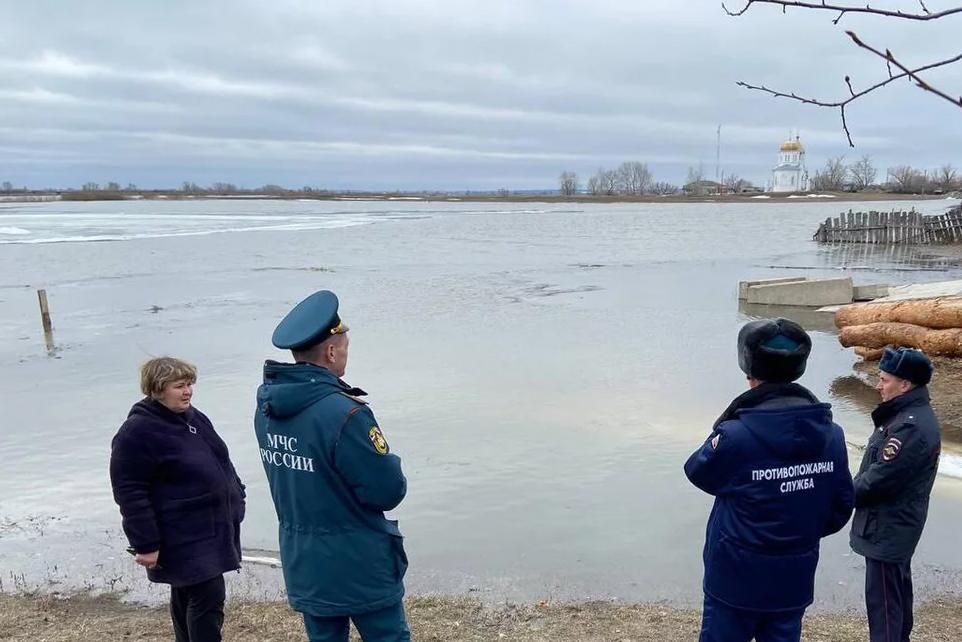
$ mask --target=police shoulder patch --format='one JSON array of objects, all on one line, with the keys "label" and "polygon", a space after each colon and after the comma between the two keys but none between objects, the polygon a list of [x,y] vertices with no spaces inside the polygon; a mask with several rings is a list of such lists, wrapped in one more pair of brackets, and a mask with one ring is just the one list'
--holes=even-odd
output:
[{"label": "police shoulder patch", "polygon": [[883,461],[891,461],[897,458],[902,448],[902,443],[898,438],[890,437],[884,444],[881,451],[881,457]]},{"label": "police shoulder patch", "polygon": [[379,427],[375,425],[369,429],[369,437],[375,449],[379,454],[384,455],[389,452],[389,447]]}]

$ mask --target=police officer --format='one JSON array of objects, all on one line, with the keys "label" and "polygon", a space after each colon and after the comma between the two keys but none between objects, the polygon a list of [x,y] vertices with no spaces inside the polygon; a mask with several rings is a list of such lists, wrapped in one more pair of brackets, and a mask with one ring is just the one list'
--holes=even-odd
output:
[{"label": "police officer", "polygon": [[941,446],[940,427],[931,407],[927,385],[931,379],[934,366],[922,352],[907,348],[886,348],[880,361],[878,389],[883,402],[871,413],[875,429],[869,440],[855,482],[855,515],[853,519],[850,539],[852,550],[866,558],[865,592],[871,642],[908,642],[913,625],[913,604],[911,560],[926,522],[930,493],[936,477]]},{"label": "police officer", "polygon": [[848,522],[853,506],[853,491],[843,430],[833,422],[829,404],[820,403],[810,391],[793,382],[803,375],[812,342],[803,328],[787,319],[751,321],[740,330],[737,341],[739,366],[747,377],[749,390],[737,397],[720,416],[707,440],[685,463],[685,473],[693,484],[716,498],[708,522],[704,558],[704,605],[700,642],[798,642],[804,610],[812,603],[820,539],[839,530]]},{"label": "police officer", "polygon": [[295,363],[265,362],[263,384],[258,388],[255,431],[279,522],[280,555],[290,606],[302,613],[310,642],[347,642],[351,619],[365,642],[406,642],[411,639],[402,604],[407,560],[396,521],[386,519],[383,513],[396,507],[407,493],[399,456],[393,454],[369,406],[360,397],[367,393],[342,381],[348,358],[348,328],[338,316],[338,298],[330,291],[318,291],[300,302],[277,326],[271,340],[276,347],[291,350]]}]

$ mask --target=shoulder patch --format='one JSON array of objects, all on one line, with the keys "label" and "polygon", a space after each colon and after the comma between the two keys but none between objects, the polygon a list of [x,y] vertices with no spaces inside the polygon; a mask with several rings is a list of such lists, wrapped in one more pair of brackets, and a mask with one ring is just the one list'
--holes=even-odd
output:
[{"label": "shoulder patch", "polygon": [[389,451],[389,447],[379,427],[376,425],[369,429],[369,437],[376,451],[381,455],[386,455]]},{"label": "shoulder patch", "polygon": [[881,451],[881,457],[883,461],[891,461],[897,458],[902,448],[902,443],[898,438],[891,437],[885,442]]}]

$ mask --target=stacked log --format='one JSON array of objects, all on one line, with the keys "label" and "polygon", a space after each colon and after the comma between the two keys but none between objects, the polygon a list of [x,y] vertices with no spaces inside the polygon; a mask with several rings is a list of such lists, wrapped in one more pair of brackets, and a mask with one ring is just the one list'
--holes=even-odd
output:
[{"label": "stacked log", "polygon": [[835,321],[837,327],[842,328],[850,326],[881,322],[898,322],[939,329],[962,328],[962,297],[939,297],[937,298],[908,300],[882,303],[867,303],[844,306],[836,312]]},{"label": "stacked log", "polygon": [[836,326],[840,329],[839,340],[844,347],[854,347],[857,355],[868,361],[879,359],[885,346],[917,348],[930,355],[961,358],[962,354],[962,297],[938,297],[933,298],[880,303],[855,304],[840,308],[835,316]]}]

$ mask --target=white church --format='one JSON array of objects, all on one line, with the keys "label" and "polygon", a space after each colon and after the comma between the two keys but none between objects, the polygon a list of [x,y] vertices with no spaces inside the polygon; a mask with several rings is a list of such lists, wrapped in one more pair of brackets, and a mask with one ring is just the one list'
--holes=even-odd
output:
[{"label": "white church", "polygon": [[797,135],[794,140],[788,140],[781,145],[779,150],[778,163],[773,170],[773,174],[771,192],[803,192],[809,190],[809,176],[805,164],[805,150]]}]

